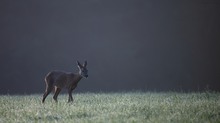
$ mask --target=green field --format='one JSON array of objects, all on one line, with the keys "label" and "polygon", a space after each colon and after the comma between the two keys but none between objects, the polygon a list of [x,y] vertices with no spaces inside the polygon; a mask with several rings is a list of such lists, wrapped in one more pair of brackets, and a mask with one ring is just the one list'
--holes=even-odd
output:
[{"label": "green field", "polygon": [[182,93],[168,92],[164,93],[148,92],[124,92],[120,93],[83,93],[73,94],[74,98],[74,103],[67,103],[68,96],[66,94],[58,96],[58,103],[55,103],[52,99],[52,95],[48,96],[44,104],[41,103],[41,99],[42,95],[30,95],[14,96],[6,95],[0,96],[0,123],[6,123],[10,122],[13,123],[18,122],[22,123],[27,122],[55,122],[62,123],[67,122],[76,123],[80,122],[91,123],[91,122],[98,123],[124,123],[122,122],[131,123],[147,123],[145,122],[161,123],[220,123],[220,93],[214,92],[192,93]]}]

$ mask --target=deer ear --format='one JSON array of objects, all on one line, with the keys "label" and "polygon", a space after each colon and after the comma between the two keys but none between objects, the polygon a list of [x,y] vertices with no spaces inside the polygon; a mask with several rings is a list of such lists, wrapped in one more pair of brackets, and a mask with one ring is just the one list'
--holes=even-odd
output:
[{"label": "deer ear", "polygon": [[83,65],[85,68],[87,65],[87,61],[85,61]]},{"label": "deer ear", "polygon": [[77,62],[76,60],[78,67],[82,68],[83,67],[78,60]]}]

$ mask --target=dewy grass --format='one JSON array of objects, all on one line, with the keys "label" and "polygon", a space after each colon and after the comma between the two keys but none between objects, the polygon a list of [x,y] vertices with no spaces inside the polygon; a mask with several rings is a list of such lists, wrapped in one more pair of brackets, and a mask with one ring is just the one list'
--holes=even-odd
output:
[{"label": "dewy grass", "polygon": [[205,92],[203,93],[179,93],[171,92],[167,93],[135,92],[126,92],[121,93],[84,93],[74,94],[74,103],[67,103],[67,95],[59,95],[58,99],[58,103],[55,103],[51,95],[45,100],[45,104],[41,104],[42,95],[11,96],[10,95],[4,96],[0,96],[0,122],[5,123],[9,122],[13,123],[16,122],[20,123],[29,122],[60,122],[66,123],[70,122],[101,123],[116,123],[120,122],[133,123],[135,122],[140,123],[144,122],[163,123],[189,123],[187,122],[196,123],[205,123],[203,122],[220,123],[220,93]]}]

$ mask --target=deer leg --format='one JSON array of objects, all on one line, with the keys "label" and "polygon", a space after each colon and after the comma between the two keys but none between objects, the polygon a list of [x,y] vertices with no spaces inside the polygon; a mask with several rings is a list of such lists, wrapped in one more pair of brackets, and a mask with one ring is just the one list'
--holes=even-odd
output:
[{"label": "deer leg", "polygon": [[59,92],[60,94],[61,89],[56,87],[55,88],[55,93],[53,97],[53,98],[57,103],[57,99]]},{"label": "deer leg", "polygon": [[68,91],[69,97],[68,102],[72,102],[73,100],[72,93],[73,89],[69,89]]},{"label": "deer leg", "polygon": [[47,87],[45,92],[43,96],[42,102],[43,104],[46,98],[52,90],[52,87]]}]

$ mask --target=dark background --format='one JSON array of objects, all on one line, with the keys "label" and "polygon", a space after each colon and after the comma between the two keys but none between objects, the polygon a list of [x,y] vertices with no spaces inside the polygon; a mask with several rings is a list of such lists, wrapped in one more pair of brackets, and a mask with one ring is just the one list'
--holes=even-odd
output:
[{"label": "dark background", "polygon": [[151,91],[202,91],[207,89],[220,91],[220,0],[111,0],[53,0],[49,1],[41,0],[0,0],[0,94],[18,94],[43,93],[45,89],[44,77],[50,70],[60,70],[77,72],[76,60],[82,61],[88,60],[89,78],[81,80],[77,89],[78,92],[94,92],[101,91],[105,92],[114,91],[130,91],[134,90]]}]

